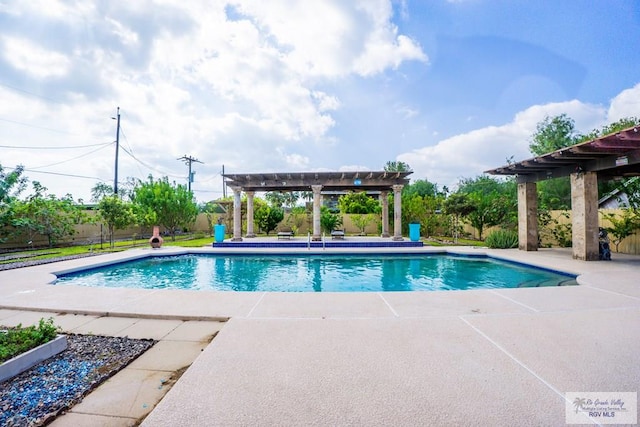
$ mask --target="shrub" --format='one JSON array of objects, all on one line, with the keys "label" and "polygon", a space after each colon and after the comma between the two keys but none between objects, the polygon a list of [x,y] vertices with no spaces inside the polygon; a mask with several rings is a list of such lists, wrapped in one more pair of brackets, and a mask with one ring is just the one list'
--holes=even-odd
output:
[{"label": "shrub", "polygon": [[497,230],[490,233],[486,238],[485,243],[489,248],[500,249],[517,248],[519,241],[517,232],[508,230]]},{"label": "shrub", "polygon": [[47,321],[41,318],[37,326],[34,325],[24,328],[20,324],[15,328],[0,333],[0,364],[26,351],[53,340],[57,335],[59,328],[53,324],[53,319],[51,318]]}]

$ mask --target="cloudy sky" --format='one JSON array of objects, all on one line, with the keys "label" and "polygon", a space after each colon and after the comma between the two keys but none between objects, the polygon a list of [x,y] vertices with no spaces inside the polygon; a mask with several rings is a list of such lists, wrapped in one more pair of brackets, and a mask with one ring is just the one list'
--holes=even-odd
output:
[{"label": "cloudy sky", "polygon": [[98,181],[113,185],[117,106],[121,115],[119,179],[168,176],[174,182],[186,184],[187,166],[179,157],[196,157],[194,191],[199,202],[222,196],[222,166],[227,173],[290,171],[381,170],[388,160],[406,161],[414,170],[413,179],[424,179],[453,188],[461,177],[473,177],[488,169],[503,165],[511,155],[517,160],[529,157],[528,143],[537,123],[545,117],[565,113],[575,120],[577,129],[584,133],[623,117],[640,116],[640,6],[636,0],[527,1],[523,0],[240,0],[236,1],[158,0],[114,1],[0,0],[0,163],[6,170],[22,163],[30,180],[40,181],[52,193],[90,200],[90,190]]}]

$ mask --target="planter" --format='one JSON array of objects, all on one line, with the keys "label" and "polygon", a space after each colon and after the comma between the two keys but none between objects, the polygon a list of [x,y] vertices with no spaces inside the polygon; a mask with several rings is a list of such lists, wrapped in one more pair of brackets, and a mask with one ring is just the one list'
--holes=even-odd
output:
[{"label": "planter", "polygon": [[219,243],[224,241],[225,235],[225,225],[223,224],[216,224],[218,225],[214,225],[214,232],[215,242]]},{"label": "planter", "polygon": [[0,365],[0,382],[7,380],[29,369],[35,365],[49,358],[54,356],[63,351],[67,348],[67,337],[64,335],[59,335],[58,337],[48,342],[19,355],[5,362]]},{"label": "planter", "polygon": [[409,234],[410,240],[415,242],[420,240],[420,224],[418,223],[410,223],[409,226]]}]

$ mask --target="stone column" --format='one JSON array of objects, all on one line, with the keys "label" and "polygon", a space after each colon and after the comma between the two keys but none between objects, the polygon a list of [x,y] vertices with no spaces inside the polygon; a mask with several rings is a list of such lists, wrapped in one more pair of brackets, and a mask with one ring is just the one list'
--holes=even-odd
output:
[{"label": "stone column", "polygon": [[232,188],[234,194],[233,217],[233,225],[234,223],[233,232],[233,236],[232,241],[242,241],[241,232],[241,224],[242,220],[241,215],[241,188]]},{"label": "stone column", "polygon": [[388,191],[381,191],[379,198],[381,205],[382,214],[381,218],[382,224],[382,232],[381,237],[386,238],[390,237],[389,232],[389,216],[388,207],[389,209],[388,202]]},{"label": "stone column", "polygon": [[321,240],[321,224],[320,220],[321,212],[321,193],[322,185],[312,185],[311,187],[313,194],[313,229],[312,240],[316,241]]},{"label": "stone column", "polygon": [[392,240],[397,241],[403,240],[402,233],[402,228],[401,196],[401,192],[403,188],[403,185],[394,185],[392,186],[394,193],[394,235]]},{"label": "stone column", "polygon": [[599,260],[598,231],[598,201],[597,174],[594,172],[585,172],[583,173],[574,173],[570,175],[571,187],[572,213],[572,240],[573,258],[588,261]]},{"label": "stone column", "polygon": [[247,232],[245,237],[252,238],[256,237],[254,230],[254,207],[253,203],[255,191],[246,191],[245,193],[247,196]]},{"label": "stone column", "polygon": [[518,226],[519,250],[528,251],[538,251],[538,232],[537,209],[537,184],[534,182],[526,182],[524,183],[518,183]]}]

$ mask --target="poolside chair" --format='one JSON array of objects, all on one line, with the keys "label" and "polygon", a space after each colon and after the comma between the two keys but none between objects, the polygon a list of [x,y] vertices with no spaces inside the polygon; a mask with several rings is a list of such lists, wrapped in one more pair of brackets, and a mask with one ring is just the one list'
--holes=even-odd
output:
[{"label": "poolside chair", "polygon": [[277,236],[278,240],[284,239],[286,240],[290,240],[293,236],[294,234],[292,230],[290,229],[283,229],[277,233]]},{"label": "poolside chair", "polygon": [[345,234],[344,230],[332,230],[331,233],[331,237],[332,239],[343,240],[345,236]]}]

